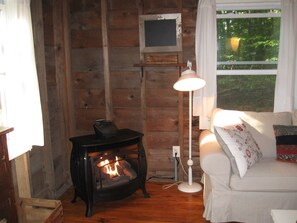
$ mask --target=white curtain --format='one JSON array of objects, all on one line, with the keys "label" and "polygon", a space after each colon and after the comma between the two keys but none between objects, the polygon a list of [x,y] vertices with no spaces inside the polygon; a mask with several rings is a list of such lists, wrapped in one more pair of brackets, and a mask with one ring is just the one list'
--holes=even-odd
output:
[{"label": "white curtain", "polygon": [[36,69],[32,29],[30,7],[30,0],[6,0],[5,5],[6,32],[0,35],[5,35],[4,42],[5,76],[4,93],[5,102],[4,103],[4,126],[13,127],[14,131],[8,134],[8,142],[9,156],[10,160],[24,153],[32,148],[32,144],[41,146],[44,144],[42,116],[38,82]]},{"label": "white curtain", "polygon": [[275,112],[288,111],[292,111],[297,108],[297,0],[281,0],[281,22],[280,45],[278,61],[278,67],[275,90],[274,109]]},{"label": "white curtain", "polygon": [[208,129],[210,125],[210,116],[212,111],[216,106],[217,88],[216,84],[217,60],[217,42],[216,19],[216,0],[200,0],[198,4],[197,14],[195,43],[196,45],[195,51],[196,55],[196,60],[197,72],[200,77],[206,81],[206,85],[205,87],[194,92],[193,103],[193,115],[200,117],[199,125],[200,129]]}]

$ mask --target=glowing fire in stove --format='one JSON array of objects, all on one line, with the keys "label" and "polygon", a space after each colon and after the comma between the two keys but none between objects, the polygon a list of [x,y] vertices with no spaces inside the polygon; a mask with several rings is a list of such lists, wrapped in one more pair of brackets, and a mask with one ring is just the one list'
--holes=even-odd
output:
[{"label": "glowing fire in stove", "polygon": [[111,165],[108,159],[105,160],[100,162],[98,166],[99,167],[104,167],[104,172],[110,175],[110,177],[119,176],[120,176],[119,171],[118,173],[118,168],[120,165],[118,161],[118,157],[116,155],[116,162],[112,164]]}]

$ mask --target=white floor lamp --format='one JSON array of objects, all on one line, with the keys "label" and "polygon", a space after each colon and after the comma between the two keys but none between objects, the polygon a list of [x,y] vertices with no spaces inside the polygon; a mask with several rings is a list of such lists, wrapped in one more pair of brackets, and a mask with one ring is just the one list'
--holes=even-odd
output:
[{"label": "white floor lamp", "polygon": [[205,86],[206,82],[202,79],[191,69],[192,65],[192,63],[188,61],[187,64],[188,69],[186,71],[182,72],[181,76],[178,80],[174,85],[173,88],[178,91],[189,91],[189,159],[187,163],[188,165],[188,182],[182,182],[182,183],[178,185],[178,189],[183,192],[192,193],[200,191],[203,187],[201,185],[192,181],[192,167],[193,163],[192,156],[192,91],[197,90]]}]

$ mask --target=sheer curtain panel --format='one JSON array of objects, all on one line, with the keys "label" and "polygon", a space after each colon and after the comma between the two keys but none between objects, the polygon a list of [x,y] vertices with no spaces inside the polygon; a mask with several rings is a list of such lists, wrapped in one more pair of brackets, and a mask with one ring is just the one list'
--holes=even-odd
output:
[{"label": "sheer curtain panel", "polygon": [[278,69],[277,73],[275,91],[274,108],[274,112],[291,111],[297,108],[297,0],[282,0],[281,3],[281,25],[280,42],[278,62]]},{"label": "sheer curtain panel", "polygon": [[216,96],[217,92],[216,79],[217,53],[217,42],[216,19],[216,0],[200,0],[198,4],[197,14],[195,44],[196,43],[195,53],[196,55],[196,70],[199,76],[206,81],[206,86],[202,89],[198,90],[194,92],[193,103],[193,115],[200,117],[199,121],[199,125],[200,129],[209,129],[209,124],[210,116],[212,111],[216,106]]},{"label": "sheer curtain panel", "polygon": [[10,160],[22,154],[31,149],[33,145],[37,145],[42,146],[44,143],[42,118],[40,98],[35,59],[31,17],[30,6],[30,0],[8,0],[4,2],[5,18],[6,22],[4,43],[5,73],[4,84],[4,100],[3,122],[5,126],[13,127],[14,131],[8,135],[8,140],[9,158]]}]

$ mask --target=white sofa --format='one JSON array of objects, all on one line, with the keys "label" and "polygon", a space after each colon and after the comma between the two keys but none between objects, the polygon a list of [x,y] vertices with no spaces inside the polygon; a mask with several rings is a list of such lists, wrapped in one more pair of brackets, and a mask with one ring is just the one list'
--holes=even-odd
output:
[{"label": "white sofa", "polygon": [[[273,125],[296,125],[297,122],[296,113],[284,112],[280,113],[264,112],[260,113],[215,109],[211,119],[211,128],[202,132],[199,138],[200,158],[200,163],[201,167],[204,172],[203,178],[204,190],[203,194],[205,209],[203,217],[212,222],[228,222],[265,223],[273,222],[271,215],[271,209],[290,209],[297,210],[297,163],[280,161],[276,159],[276,142],[273,127]],[[221,144],[217,140],[218,132],[214,133],[214,126],[222,127],[236,124],[239,123],[245,123],[249,132],[250,132],[258,145],[262,153],[262,158],[248,169],[244,176],[242,177],[235,173],[232,164],[232,160],[223,150]]]}]

